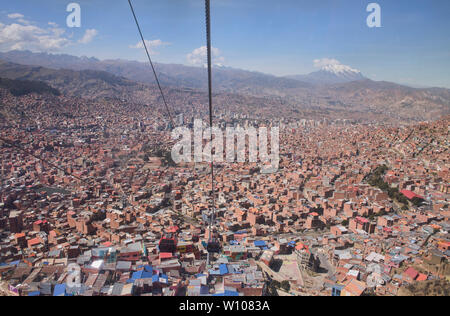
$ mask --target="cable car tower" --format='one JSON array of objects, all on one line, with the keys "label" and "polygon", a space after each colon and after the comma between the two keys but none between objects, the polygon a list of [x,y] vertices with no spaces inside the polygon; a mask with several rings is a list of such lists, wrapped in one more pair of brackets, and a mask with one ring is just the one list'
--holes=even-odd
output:
[{"label": "cable car tower", "polygon": [[[211,208],[209,226],[209,232],[207,248],[207,267],[211,266],[210,265],[210,259],[211,254],[218,253],[220,252],[220,244],[218,240],[214,237],[215,217],[216,208],[215,201],[215,185],[214,162],[212,142],[213,142],[213,134],[211,131],[211,147],[210,145],[211,151],[210,155],[211,159]],[[211,41],[211,25],[210,4],[210,0],[205,0],[206,33],[207,47],[207,55],[208,77],[208,89],[209,111],[209,122],[211,130],[213,126],[213,111],[212,88],[212,61],[211,52],[212,48]]]}]

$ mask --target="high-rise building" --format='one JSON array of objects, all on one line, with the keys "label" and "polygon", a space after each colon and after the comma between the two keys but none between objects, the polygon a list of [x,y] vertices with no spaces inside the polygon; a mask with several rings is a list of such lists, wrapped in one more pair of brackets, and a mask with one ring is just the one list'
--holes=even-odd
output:
[{"label": "high-rise building", "polygon": [[176,123],[179,127],[180,126],[184,125],[184,115],[183,113],[179,113],[181,114],[177,115]]}]

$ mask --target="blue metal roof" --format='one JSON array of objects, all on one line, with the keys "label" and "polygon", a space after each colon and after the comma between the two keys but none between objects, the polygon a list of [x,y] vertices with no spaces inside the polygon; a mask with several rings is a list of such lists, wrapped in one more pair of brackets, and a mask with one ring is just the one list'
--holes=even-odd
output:
[{"label": "blue metal roof", "polygon": [[254,241],[254,245],[257,247],[264,247],[266,246],[266,242],[264,241]]},{"label": "blue metal roof", "polygon": [[212,295],[214,296],[221,296],[230,297],[239,296],[239,293],[234,291],[225,290],[224,293],[220,293]]},{"label": "blue metal roof", "polygon": [[226,264],[222,264],[219,266],[220,274],[223,275],[228,274],[228,269]]},{"label": "blue metal roof", "polygon": [[134,272],[132,275],[131,279],[135,280],[139,279],[143,279],[152,278],[154,273],[143,270],[139,270],[141,271]]},{"label": "blue metal roof", "polygon": [[209,274],[212,275],[220,275],[220,270],[217,270],[209,269]]},{"label": "blue metal roof", "polygon": [[53,296],[65,296],[66,288],[66,284],[56,284],[54,289]]},{"label": "blue metal roof", "polygon": [[159,282],[160,278],[164,279],[167,283],[168,279],[168,276],[164,274],[158,275],[160,274],[155,274],[154,276],[153,274],[152,281],[156,283]]}]

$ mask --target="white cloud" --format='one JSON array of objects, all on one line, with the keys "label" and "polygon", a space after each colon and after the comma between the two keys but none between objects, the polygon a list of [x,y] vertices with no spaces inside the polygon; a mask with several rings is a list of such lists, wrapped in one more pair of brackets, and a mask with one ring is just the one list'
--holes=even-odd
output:
[{"label": "white cloud", "polygon": [[[156,40],[145,40],[146,45],[149,50],[150,53],[153,54],[158,54],[158,52],[153,49],[155,48],[170,45],[170,43],[164,42],[162,40],[158,39]],[[136,49],[142,49],[145,47],[144,46],[141,40],[134,45],[130,45],[129,48]]]},{"label": "white cloud", "polygon": [[96,36],[98,35],[98,31],[94,29],[87,29],[82,39],[81,38],[78,42],[82,44],[87,44],[91,42],[95,37]]},{"label": "white cloud", "polygon": [[12,13],[7,15],[9,19],[17,20],[17,22],[27,25],[31,24],[31,22],[25,19],[24,20],[24,15],[19,13]]},{"label": "white cloud", "polygon": [[[207,62],[207,49],[206,45],[196,49],[192,52],[187,55],[187,60],[189,64],[197,66],[205,66]],[[212,59],[212,63],[216,66],[222,66],[225,60],[225,59],[222,55],[221,57],[221,52],[218,48],[212,47],[211,51]]]},{"label": "white cloud", "polygon": [[[13,23],[8,25],[0,24],[0,50],[4,51],[13,50],[23,50],[27,49],[33,51],[56,51],[61,49],[70,44],[70,40],[64,37],[64,29],[56,28],[41,28],[37,26],[26,23],[18,24],[20,23]],[[22,19],[17,16],[19,20]]]},{"label": "white cloud", "polygon": [[[23,14],[17,13],[8,14],[9,19],[15,20],[10,24],[4,24],[0,23],[0,51],[21,50],[29,50],[35,52],[52,52],[59,51],[69,46],[78,43],[72,37],[73,34],[67,34],[64,28],[59,27],[57,23],[50,21],[45,26],[39,27],[36,23],[25,20]],[[94,29],[87,29],[82,38],[78,40],[79,44],[86,44],[92,42],[98,34],[98,31]]]},{"label": "white cloud", "polygon": [[15,13],[11,14],[8,14],[8,18],[13,19],[17,19],[24,18],[24,15],[19,13]]}]

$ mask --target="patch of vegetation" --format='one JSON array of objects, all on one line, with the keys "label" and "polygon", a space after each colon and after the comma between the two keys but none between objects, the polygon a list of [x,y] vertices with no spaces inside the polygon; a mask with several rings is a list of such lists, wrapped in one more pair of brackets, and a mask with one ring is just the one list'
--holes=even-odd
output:
[{"label": "patch of vegetation", "polygon": [[408,199],[400,192],[398,188],[393,188],[387,183],[383,179],[385,174],[388,169],[387,165],[383,165],[376,168],[369,177],[368,182],[370,185],[378,188],[384,192],[387,192],[390,198],[397,201],[405,206],[408,205]]},{"label": "patch of vegetation", "polygon": [[385,210],[382,210],[382,211],[376,214],[371,214],[369,217],[370,220],[372,221],[379,217],[381,217],[388,214]]},{"label": "patch of vegetation", "polygon": [[450,282],[446,280],[432,280],[434,281],[415,282],[404,287],[400,289],[399,295],[404,296],[450,296]]},{"label": "patch of vegetation", "polygon": [[172,158],[172,154],[169,150],[162,148],[159,146],[152,147],[148,144],[145,144],[142,149],[144,153],[143,157],[142,157],[144,161],[148,162],[150,157],[156,157],[161,158],[162,165],[164,166],[175,167],[176,165]]},{"label": "patch of vegetation", "polygon": [[290,282],[286,280],[285,280],[281,282],[281,287],[285,292],[289,292],[291,287],[290,284]]},{"label": "patch of vegetation", "polygon": [[279,289],[281,285],[280,282],[279,282],[275,280],[271,280],[268,285],[267,288],[267,295],[270,296],[279,296],[277,290],[278,289]]},{"label": "patch of vegetation", "polygon": [[162,163],[164,166],[175,167],[176,165],[177,164],[173,161],[171,152],[170,151],[166,151],[163,156],[162,159]]},{"label": "patch of vegetation", "polygon": [[414,206],[418,207],[422,206],[422,205],[424,202],[424,200],[420,198],[416,197],[414,197],[411,201],[411,202]]},{"label": "patch of vegetation", "polygon": [[36,186],[32,188],[35,192],[39,193],[40,192],[44,192],[49,196],[50,196],[55,193],[64,194],[62,195],[67,195],[71,193],[70,191],[60,188],[54,187],[40,186]]}]

